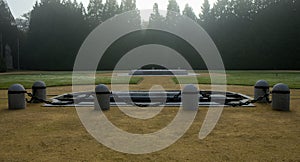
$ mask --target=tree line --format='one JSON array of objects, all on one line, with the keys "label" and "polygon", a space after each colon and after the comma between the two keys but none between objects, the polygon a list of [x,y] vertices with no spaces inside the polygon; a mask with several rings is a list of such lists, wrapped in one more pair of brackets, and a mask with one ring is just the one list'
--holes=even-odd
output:
[{"label": "tree line", "polygon": [[284,69],[299,69],[300,57],[299,42],[300,44],[300,1],[298,0],[218,0],[210,10],[207,0],[205,0],[202,10],[203,14],[200,15],[200,24],[206,29],[217,45],[222,55],[226,68],[231,69],[269,69],[273,70]]},{"label": "tree line", "polygon": [[[12,47],[15,67],[17,63],[17,40],[22,43],[19,49],[21,69],[42,70],[72,70],[74,61],[81,45],[89,33],[97,26],[115,15],[134,10],[135,11],[130,22],[134,25],[147,25],[151,27],[158,25],[170,25],[174,12],[187,16],[198,23],[205,29],[215,42],[222,56],[226,69],[263,69],[274,70],[283,69],[299,70],[300,64],[299,48],[300,40],[300,28],[299,24],[300,8],[300,4],[299,0],[217,0],[215,4],[210,4],[208,0],[205,0],[201,7],[201,13],[197,14],[194,12],[192,7],[187,4],[182,12],[175,0],[169,0],[166,17],[160,13],[158,4],[153,4],[153,11],[148,22],[141,22],[135,0],[122,0],[120,4],[115,0],[106,0],[105,4],[102,0],[90,0],[88,7],[85,9],[82,4],[74,0],[42,0],[34,5],[33,10],[26,14],[24,14],[22,19],[15,19],[13,18],[7,5],[4,0],[0,0],[0,31],[2,34],[1,44],[8,44]],[[119,44],[114,43],[106,52],[104,57],[107,61],[102,61],[105,69],[112,69],[122,54],[131,47],[132,48],[155,41],[158,43],[171,47],[185,55],[189,60],[195,69],[206,69],[205,65],[201,58],[197,58],[194,54],[195,51],[189,47],[189,45],[171,35],[150,30],[146,32],[135,32],[117,41]],[[0,57],[0,70],[5,71],[5,64],[2,54]]]},{"label": "tree line", "polygon": [[19,34],[21,34],[16,26],[14,19],[8,6],[7,7],[7,3],[2,0],[0,0],[0,72],[6,71],[5,54],[5,46],[7,45],[11,45],[12,53],[16,54],[17,52],[17,39]]}]

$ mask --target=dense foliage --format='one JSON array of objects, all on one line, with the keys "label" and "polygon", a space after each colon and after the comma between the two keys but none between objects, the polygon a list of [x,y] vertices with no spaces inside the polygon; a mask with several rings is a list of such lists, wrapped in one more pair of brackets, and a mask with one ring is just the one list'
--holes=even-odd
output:
[{"label": "dense foliage", "polygon": [[[209,0],[203,0],[202,11],[199,15],[194,12],[191,6],[187,5],[181,13],[176,0],[169,0],[166,17],[162,16],[159,11],[159,6],[154,4],[153,11],[148,22],[141,22],[135,0],[122,0],[120,4],[115,0],[106,0],[104,4],[102,0],[91,0],[86,10],[81,3],[79,4],[74,0],[43,0],[39,3],[36,3],[32,11],[24,15],[24,19],[18,19],[15,21],[11,15],[9,9],[4,1],[0,0],[0,30],[3,35],[3,42],[6,42],[13,46],[13,54],[16,55],[16,41],[17,37],[21,37],[21,68],[25,69],[44,70],[71,70],[73,67],[73,63],[79,48],[86,37],[95,27],[110,18],[118,14],[128,11],[135,10],[133,18],[129,23],[136,25],[149,25],[149,27],[154,27],[158,25],[171,25],[173,12],[187,16],[200,24],[209,34],[217,45],[227,69],[269,69],[273,70],[280,69],[300,69],[300,24],[300,4],[299,0],[219,0],[214,4],[209,4]],[[121,42],[121,45],[113,44],[107,51],[105,57],[105,69],[111,69],[116,63],[119,54],[124,53],[129,47],[133,48],[146,43],[158,42],[182,52],[186,54],[185,58],[190,58],[191,64],[198,69],[205,69],[203,61],[199,58],[195,58],[191,48],[190,50],[188,45],[184,46],[183,40],[177,39],[172,35],[151,31],[145,32],[138,32],[130,34],[116,42]],[[0,70],[5,64],[0,56]],[[19,33],[23,33],[27,36],[25,38]],[[17,32],[16,25],[21,29]]]},{"label": "dense foliage", "polygon": [[88,30],[88,26],[85,19],[83,4],[77,4],[77,1],[72,2],[69,0],[61,2],[58,0],[43,0],[39,3],[36,3],[33,10],[30,15],[30,23],[25,52],[22,58],[24,68],[44,70],[71,70],[76,56],[76,54],[87,34]]},{"label": "dense foliage", "polygon": [[299,1],[287,0],[218,0],[210,11],[205,10],[205,5],[203,5],[203,11],[206,16],[202,16],[200,23],[209,33],[217,45],[222,55],[226,68],[231,69],[299,69],[300,57],[299,42],[300,44],[300,28],[299,24],[300,8]]},{"label": "dense foliage", "polygon": [[[5,62],[5,46],[8,45],[13,49],[12,51],[12,55],[15,56],[17,56],[17,40],[19,36],[20,32],[19,34],[14,18],[11,13],[9,8],[6,2],[2,0],[0,0],[0,72],[3,72],[7,70]],[[17,63],[17,59],[16,59],[12,61],[16,64]]]}]

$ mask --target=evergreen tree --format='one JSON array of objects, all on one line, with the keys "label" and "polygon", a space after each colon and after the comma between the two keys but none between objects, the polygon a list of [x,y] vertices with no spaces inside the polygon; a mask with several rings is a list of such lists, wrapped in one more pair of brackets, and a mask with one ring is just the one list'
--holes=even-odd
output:
[{"label": "evergreen tree", "polygon": [[234,8],[234,12],[237,17],[243,20],[248,20],[252,19],[253,15],[254,13],[255,15],[255,8],[253,7],[254,5],[252,2],[252,0],[233,0]]},{"label": "evergreen tree", "polygon": [[159,8],[157,3],[156,2],[153,6],[153,12],[150,17],[149,20],[149,28],[158,27],[163,27],[164,25],[164,18],[159,12]]},{"label": "evergreen tree", "polygon": [[234,6],[233,5],[232,1],[228,0],[217,0],[217,1],[214,5],[212,11],[212,13],[215,19],[217,19],[220,23],[221,21],[223,22],[230,18],[234,16],[233,9]]},{"label": "evergreen tree", "polygon": [[210,5],[208,0],[204,0],[204,1],[201,7],[201,14],[200,12],[199,17],[200,23],[205,24],[209,23],[211,20],[211,12]]},{"label": "evergreen tree", "polygon": [[14,17],[13,17],[9,8],[7,4],[4,0],[0,0],[0,72],[3,72],[7,70],[6,68],[5,59],[5,45],[9,45],[13,51],[12,52],[14,59],[13,61],[16,62],[17,45],[17,41],[19,34],[15,21]]},{"label": "evergreen tree", "polygon": [[42,0],[41,2],[36,4],[31,12],[30,23],[29,27],[28,36],[25,52],[22,59],[24,61],[24,65],[27,69],[48,70],[71,70],[73,66],[75,58],[79,48],[86,36],[88,30],[87,25],[83,11],[82,6],[75,1],[71,2],[70,0],[61,2],[58,0]]},{"label": "evergreen tree", "polygon": [[104,6],[103,13],[103,22],[119,13],[119,8],[118,4],[116,0],[106,0],[106,2]]},{"label": "evergreen tree", "polygon": [[257,13],[265,8],[266,8],[266,0],[254,0],[253,3],[253,9],[255,13]]},{"label": "evergreen tree", "polygon": [[280,0],[275,2],[269,2],[267,6],[257,14],[254,16],[253,23],[251,27],[254,31],[252,35],[253,39],[254,40],[250,43],[254,46],[251,48],[253,51],[251,55],[257,55],[257,57],[261,57],[262,62],[260,63],[260,67],[264,66],[265,67],[276,70],[279,69],[296,69],[300,59],[299,52],[300,52],[299,43],[300,43],[299,38],[300,34],[299,27],[299,11],[296,6],[297,1]]},{"label": "evergreen tree", "polygon": [[21,18],[16,18],[16,24],[19,30],[24,31],[22,32],[27,32],[29,28],[30,17],[30,13],[25,13],[27,14],[23,14]]},{"label": "evergreen tree", "polygon": [[178,3],[177,4],[176,0],[169,0],[169,3],[167,9],[169,11],[180,13],[180,9]]},{"label": "evergreen tree", "polygon": [[199,20],[197,18],[197,17],[194,12],[192,8],[193,7],[191,7],[187,4],[186,3],[184,10],[183,11],[183,15],[184,15],[190,18],[195,21]]},{"label": "evergreen tree", "polygon": [[90,28],[94,28],[98,25],[103,22],[103,14],[104,6],[102,2],[102,0],[90,0],[89,4],[87,8],[87,16],[86,16],[89,23]]},{"label": "evergreen tree", "polygon": [[140,12],[136,7],[136,0],[122,0],[121,4],[119,8],[119,13],[123,13],[127,12],[128,13],[125,13],[129,15],[128,19],[129,18],[127,22],[132,25],[137,27],[140,28],[142,23],[141,22]]},{"label": "evergreen tree", "polygon": [[180,13],[180,9],[176,1],[177,0],[169,0],[169,3],[167,8],[166,23],[166,25],[167,23],[169,27],[174,26],[176,26],[177,22],[176,21],[177,14],[178,16]]},{"label": "evergreen tree", "polygon": [[173,12],[174,13],[180,14],[180,10],[179,6],[176,1],[177,0],[169,0],[169,3],[167,9],[167,20],[168,18],[168,17],[173,16]]},{"label": "evergreen tree", "polygon": [[122,0],[120,7],[120,13],[126,12],[128,11],[137,10],[136,5],[136,0]]}]

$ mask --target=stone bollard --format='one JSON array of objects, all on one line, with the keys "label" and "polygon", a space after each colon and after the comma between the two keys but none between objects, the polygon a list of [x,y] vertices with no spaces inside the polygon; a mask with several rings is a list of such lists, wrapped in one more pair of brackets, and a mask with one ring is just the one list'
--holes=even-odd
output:
[{"label": "stone bollard", "polygon": [[[258,99],[258,98],[266,95],[269,94],[269,85],[267,81],[263,80],[260,80],[256,82],[254,89],[254,99]],[[261,100],[258,101],[258,103],[268,103],[268,101],[269,95],[267,96]]]},{"label": "stone bollard", "polygon": [[8,106],[9,110],[24,109],[26,108],[26,104],[25,95],[26,92],[24,87],[22,85],[18,84],[13,84],[8,90]]},{"label": "stone bollard", "polygon": [[290,109],[290,90],[288,86],[284,84],[280,83],[274,86],[272,90],[272,109],[274,110],[285,111],[289,111]]},{"label": "stone bollard", "polygon": [[[46,100],[46,88],[47,88],[45,83],[42,81],[38,81],[34,83],[32,87],[32,95],[37,98],[42,100]],[[33,99],[33,101],[31,102],[35,103],[39,103],[42,102],[36,99]]]},{"label": "stone bollard", "polygon": [[210,97],[210,101],[213,102],[218,103],[222,105],[225,105],[226,99],[226,94],[222,95],[223,94],[211,94]]},{"label": "stone bollard", "polygon": [[188,85],[186,86],[185,86],[182,92],[182,93],[181,97],[182,101],[183,110],[192,111],[197,111],[199,106],[199,92],[197,88],[193,85]]},{"label": "stone bollard", "polygon": [[106,85],[101,84],[97,86],[96,85],[95,92],[96,96],[94,102],[94,106],[95,110],[99,110],[106,111],[110,109],[110,99],[111,93],[109,89]]}]

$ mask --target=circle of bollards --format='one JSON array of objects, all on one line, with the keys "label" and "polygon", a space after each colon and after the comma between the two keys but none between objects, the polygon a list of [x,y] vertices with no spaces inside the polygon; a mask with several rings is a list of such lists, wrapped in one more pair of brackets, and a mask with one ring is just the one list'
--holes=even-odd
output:
[{"label": "circle of bollards", "polygon": [[41,103],[41,100],[46,100],[46,88],[47,88],[45,83],[42,81],[38,81],[34,83],[32,87],[32,92],[33,98],[32,102],[35,103]]},{"label": "circle of bollards", "polygon": [[25,109],[26,107],[26,101],[25,96],[26,92],[24,86],[20,84],[15,84],[11,86],[10,86],[8,90],[8,109],[10,110]]},{"label": "circle of bollards", "polygon": [[272,90],[272,108],[273,110],[286,111],[290,111],[290,90],[288,86],[282,83],[279,83],[274,86]]},{"label": "circle of bollards", "polygon": [[263,80],[260,80],[256,82],[254,89],[254,99],[258,99],[263,96],[265,96],[256,102],[260,103],[268,103],[269,101],[268,102],[269,96],[269,85],[267,81]]},{"label": "circle of bollards", "polygon": [[185,86],[182,92],[182,104],[183,110],[192,111],[197,111],[199,106],[199,92],[197,88],[193,85],[188,85],[186,86]]},{"label": "circle of bollards", "polygon": [[[254,89],[254,93],[255,99],[251,101],[246,102],[245,104],[250,103],[254,103],[258,102],[263,103],[272,103],[272,109],[282,111],[290,111],[290,90],[288,86],[282,83],[276,84],[273,88],[271,93],[272,95],[272,101],[268,100],[270,95],[268,82],[264,80],[260,80],[256,82]],[[20,84],[15,84],[8,88],[8,108],[11,110],[21,109],[25,109],[26,107],[26,94],[31,97],[31,100],[27,102],[32,103],[52,103],[46,100],[46,84],[42,81],[38,81],[33,84],[32,89],[32,94],[26,92],[25,88]],[[197,111],[199,106],[199,97],[200,95],[198,89],[194,85],[190,84],[185,86],[180,94],[181,94],[181,103],[184,110],[193,111]],[[110,104],[111,94],[112,94],[107,86],[103,84],[99,84],[99,85],[95,87],[94,108],[96,110],[101,110],[103,111],[110,110]],[[158,97],[157,94],[155,96],[151,97],[151,93],[148,95],[153,99],[154,102],[160,102],[160,105],[166,101],[161,100],[167,97],[165,96]],[[226,96],[222,95],[213,95],[212,93],[211,98],[217,101],[221,101],[226,100]]]},{"label": "circle of bollards", "polygon": [[110,99],[111,93],[109,89],[106,85],[103,84],[99,84],[95,89],[95,93],[96,97],[95,96],[94,106],[95,110],[100,110],[105,111],[110,110]]}]

